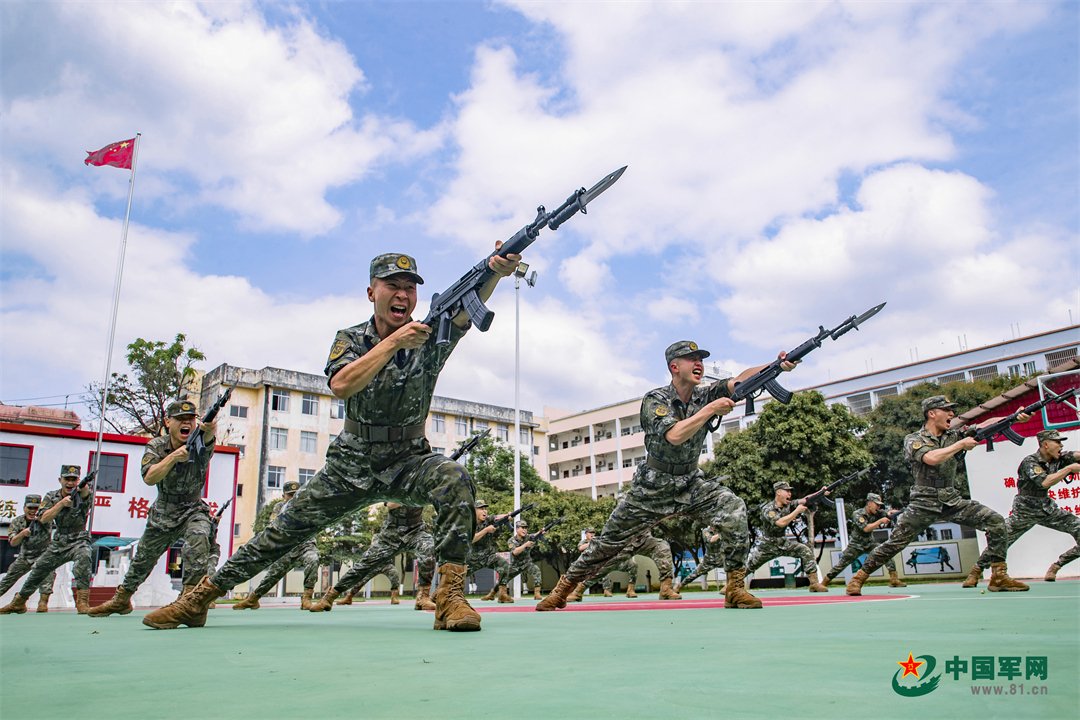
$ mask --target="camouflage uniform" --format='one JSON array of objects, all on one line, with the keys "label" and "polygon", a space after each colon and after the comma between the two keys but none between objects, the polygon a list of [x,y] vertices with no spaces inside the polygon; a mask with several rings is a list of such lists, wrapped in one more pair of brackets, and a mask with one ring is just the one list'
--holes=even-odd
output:
[{"label": "camouflage uniform", "polygon": [[505,577],[500,577],[500,583],[508,585],[517,575],[522,575],[528,579],[532,589],[541,586],[542,578],[540,569],[531,556],[532,548],[527,548],[517,555],[513,555],[513,550],[528,541],[528,535],[524,538],[519,538],[515,533],[509,540],[509,547],[511,551],[509,555],[509,566]]},{"label": "camouflage uniform", "polygon": [[[1018,540],[1025,533],[1037,524],[1072,535],[1077,544],[1059,556],[1054,564],[1060,567],[1080,557],[1080,517],[1063,509],[1050,499],[1046,488],[1041,484],[1047,476],[1056,473],[1069,464],[1080,462],[1080,452],[1062,452],[1057,460],[1045,460],[1037,452],[1024,458],[1017,470],[1017,494],[1012,505],[1012,514],[1005,520],[1008,537],[1006,549]],[[977,568],[984,569],[992,562],[989,545],[976,562]]]},{"label": "camouflage uniform", "polygon": [[468,564],[470,575],[481,569],[489,568],[494,570],[498,573],[497,585],[505,584],[504,578],[510,574],[510,561],[507,553],[498,552],[499,537],[502,533],[501,525],[497,530],[486,535],[471,546]]},{"label": "camouflage uniform", "polygon": [[746,563],[748,574],[752,573],[769,560],[782,556],[796,557],[801,561],[804,570],[808,576],[816,575],[817,567],[813,552],[805,543],[785,537],[790,526],[782,527],[776,526],[776,521],[794,512],[799,504],[791,502],[779,507],[773,499],[762,504],[758,510],[762,523],[762,538],[753,548]]},{"label": "camouflage uniform", "polygon": [[[257,597],[262,597],[275,587],[288,572],[295,567],[302,566],[304,571],[303,586],[305,590],[313,590],[318,580],[319,562],[319,554],[314,540],[306,540],[295,546],[268,567],[262,581],[252,593]],[[295,499],[295,495],[292,500],[283,501],[274,506],[271,512],[271,523],[280,516]]]},{"label": "camouflage uniform", "polygon": [[[156,486],[157,498],[150,508],[145,530],[138,543],[135,556],[119,587],[133,594],[154,569],[160,557],[180,538],[184,541],[182,550],[183,586],[195,585],[210,569],[212,515],[207,504],[202,499],[207,470],[214,451],[214,444],[212,440],[207,446],[207,452],[184,463],[177,463]],[[159,463],[174,451],[169,434],[152,439],[146,447],[141,463],[141,472],[144,479],[151,467]],[[186,403],[193,415],[195,405]]]},{"label": "camouflage uniform", "polygon": [[890,538],[876,547],[867,558],[861,570],[869,575],[909,544],[932,523],[944,520],[982,530],[986,533],[987,549],[984,556],[989,563],[1005,563],[1008,536],[1004,519],[998,513],[976,501],[964,499],[956,484],[964,454],[963,450],[933,467],[921,461],[929,451],[945,448],[962,439],[963,435],[957,430],[949,430],[937,437],[924,427],[917,432],[909,434],[904,440],[904,455],[912,469],[914,481],[908,506],[900,517]]},{"label": "camouflage uniform", "polygon": [[574,585],[594,577],[625,552],[627,544],[669,516],[691,517],[704,525],[711,524],[719,530],[724,544],[724,566],[729,571],[745,567],[748,544],[746,504],[716,478],[707,478],[697,465],[700,451],[709,430],[705,425],[680,446],[666,441],[665,435],[677,422],[693,415],[709,402],[730,395],[727,380],[721,380],[704,387],[695,387],[688,403],[682,403],[673,384],[650,391],[643,399],[639,419],[646,433],[645,443],[649,460],[637,466],[632,486],[619,502],[599,535],[567,570],[564,578]]},{"label": "camouflage uniform", "polygon": [[[873,531],[866,532],[866,526],[888,516],[888,513],[880,507],[876,513],[871,514],[864,505],[852,514],[848,536],[848,543],[837,561],[826,576],[830,580],[842,573],[844,569],[862,555],[871,552],[878,545],[873,536]],[[896,572],[895,557],[890,557],[884,564],[889,572]]]},{"label": "camouflage uniform", "polygon": [[717,533],[715,528],[709,527],[702,531],[703,539],[706,551],[705,555],[693,571],[679,582],[680,587],[688,585],[715,569],[723,568],[722,545],[719,540],[711,543],[710,538]]},{"label": "camouflage uniform", "polygon": [[356,564],[341,577],[334,587],[335,592],[342,593],[349,590],[357,590],[379,574],[386,574],[393,590],[401,585],[401,576],[393,561],[396,555],[403,552],[412,552],[416,557],[418,568],[418,585],[428,586],[432,583],[435,567],[433,551],[434,540],[423,519],[423,507],[400,506],[389,510],[382,526],[373,539],[371,544]]},{"label": "camouflage uniform", "polygon": [[[401,350],[383,366],[367,386],[346,400],[346,427],[328,449],[325,465],[298,493],[285,511],[240,549],[210,578],[213,585],[223,589],[231,588],[265,568],[293,548],[356,509],[381,501],[393,501],[412,506],[434,505],[437,511],[435,555],[440,562],[465,564],[475,524],[473,483],[462,467],[442,454],[432,452],[423,432],[438,375],[466,330],[452,325],[448,345],[436,345],[440,322],[435,320],[431,339],[418,350]],[[329,379],[348,364],[368,353],[380,341],[373,316],[369,321],[338,331],[324,371]]]},{"label": "camouflage uniform", "polygon": [[[69,561],[73,562],[72,576],[76,590],[89,591],[92,573],[91,564],[92,552],[89,532],[86,528],[87,520],[94,501],[94,492],[87,497],[80,499],[78,507],[67,507],[61,510],[52,521],[53,535],[50,543],[34,563],[18,594],[24,596],[31,594],[34,588],[40,588],[43,582],[61,565]],[[41,508],[42,514],[56,504],[68,493],[61,488],[45,494]]]},{"label": "camouflage uniform", "polygon": [[[0,596],[6,593],[23,576],[29,572],[37,559],[44,553],[50,542],[50,530],[38,521],[29,536],[18,545],[19,552],[13,563],[9,567],[0,584]],[[42,596],[52,594],[56,571],[50,571],[36,587],[24,586],[23,590],[29,595],[36,589]],[[28,528],[29,524],[25,514],[16,517],[8,527],[8,539]]]}]

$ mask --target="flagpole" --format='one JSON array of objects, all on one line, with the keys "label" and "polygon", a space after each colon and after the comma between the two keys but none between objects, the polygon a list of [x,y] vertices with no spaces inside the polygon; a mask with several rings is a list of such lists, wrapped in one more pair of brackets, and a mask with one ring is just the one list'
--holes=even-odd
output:
[{"label": "flagpole", "polygon": [[[111,365],[121,287],[134,185],[139,145],[142,133],[136,133],[129,182],[129,192],[123,225],[115,275],[112,305],[112,312],[106,351],[106,358],[100,403],[100,417],[96,440],[96,448],[92,472],[99,470],[105,420],[107,395],[110,383]],[[88,532],[92,534],[94,511],[94,505],[91,505],[88,521]],[[96,492],[97,474],[91,483],[91,490]]]}]

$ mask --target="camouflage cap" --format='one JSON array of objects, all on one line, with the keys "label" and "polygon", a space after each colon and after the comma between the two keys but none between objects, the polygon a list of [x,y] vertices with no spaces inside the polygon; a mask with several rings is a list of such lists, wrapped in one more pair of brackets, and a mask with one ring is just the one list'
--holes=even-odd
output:
[{"label": "camouflage cap", "polygon": [[41,495],[35,494],[29,494],[24,497],[24,507],[40,507],[42,499]]},{"label": "camouflage cap", "polygon": [[197,409],[194,403],[186,400],[177,400],[169,404],[167,408],[167,416],[171,418],[197,415]]},{"label": "camouflage cap", "polygon": [[665,359],[669,365],[673,359],[693,355],[697,355],[703,359],[710,356],[709,352],[700,348],[694,341],[684,340],[670,344],[665,351]]},{"label": "camouflage cap", "polygon": [[294,493],[298,491],[300,487],[300,482],[293,480],[284,483],[283,488],[283,492],[287,494]]},{"label": "camouflage cap", "polygon": [[423,284],[425,280],[418,274],[416,260],[408,255],[397,253],[386,253],[377,256],[371,261],[369,275],[370,279],[390,277],[394,275],[404,274],[412,278],[418,284]]},{"label": "camouflage cap", "polygon": [[938,395],[926,398],[922,401],[921,406],[924,417],[930,410],[937,409],[954,409],[958,405],[949,401],[946,396]]},{"label": "camouflage cap", "polygon": [[595,529],[591,527],[588,527],[584,528],[583,532],[588,534],[589,533],[595,534]]},{"label": "camouflage cap", "polygon": [[81,477],[81,467],[78,465],[65,464],[61,466],[60,478],[72,477]]},{"label": "camouflage cap", "polygon": [[1044,430],[1037,433],[1037,438],[1039,442],[1046,441],[1056,441],[1063,442],[1067,436],[1057,430],[1051,429]]},{"label": "camouflage cap", "polygon": [[774,482],[773,487],[774,491],[783,489],[787,490],[791,490],[792,486],[786,481],[781,480],[781,481]]},{"label": "camouflage cap", "polygon": [[527,529],[529,524],[525,521],[517,521],[515,525],[516,528],[521,529]]},{"label": "camouflage cap", "polygon": [[487,508],[488,504],[483,500],[477,499],[474,503],[474,508],[477,509]]},{"label": "camouflage cap", "polygon": [[884,506],[885,504],[882,498],[879,494],[873,493],[868,493],[866,498],[866,502],[874,502],[880,506]]}]

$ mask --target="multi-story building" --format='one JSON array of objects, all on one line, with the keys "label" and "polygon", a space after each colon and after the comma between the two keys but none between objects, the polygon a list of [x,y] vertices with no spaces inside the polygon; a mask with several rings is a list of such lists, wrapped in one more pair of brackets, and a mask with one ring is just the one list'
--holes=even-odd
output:
[{"label": "multi-story building", "polygon": [[[330,394],[325,376],[270,367],[257,370],[222,364],[202,376],[200,407],[209,407],[226,386],[234,388],[230,400],[217,419],[219,442],[239,449],[241,457],[238,474],[236,543],[241,544],[251,538],[254,520],[260,508],[279,495],[286,480],[297,480],[303,485],[322,467],[327,449],[343,428],[345,401]],[[427,437],[434,450],[448,455],[463,441],[475,433],[490,427],[493,439],[510,445],[515,425],[515,410],[510,408],[435,396],[429,413]],[[541,458],[542,434],[530,411],[521,411],[519,442],[522,454],[536,466]]]}]

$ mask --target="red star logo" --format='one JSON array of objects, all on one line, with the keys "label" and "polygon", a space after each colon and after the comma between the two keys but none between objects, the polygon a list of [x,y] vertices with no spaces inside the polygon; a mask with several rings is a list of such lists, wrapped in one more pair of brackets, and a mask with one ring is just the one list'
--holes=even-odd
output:
[{"label": "red star logo", "polygon": [[907,661],[899,661],[896,663],[905,669],[901,679],[910,675],[914,675],[918,680],[919,678],[918,667],[926,663],[922,661],[916,661],[913,656],[910,652]]}]

